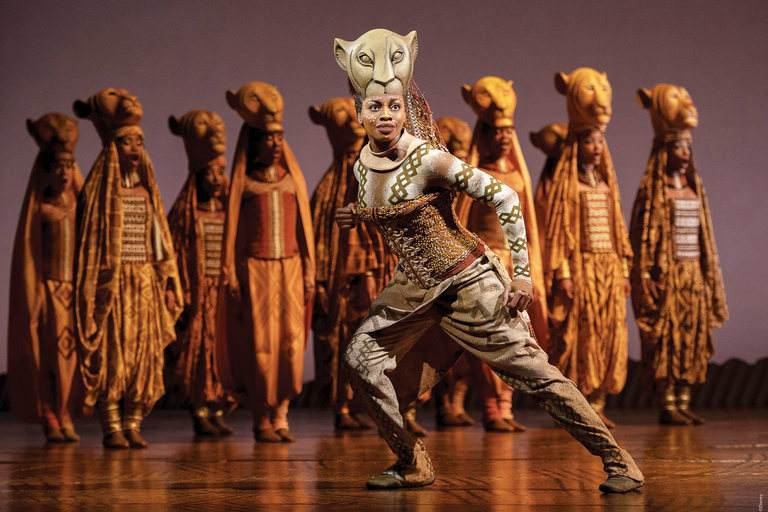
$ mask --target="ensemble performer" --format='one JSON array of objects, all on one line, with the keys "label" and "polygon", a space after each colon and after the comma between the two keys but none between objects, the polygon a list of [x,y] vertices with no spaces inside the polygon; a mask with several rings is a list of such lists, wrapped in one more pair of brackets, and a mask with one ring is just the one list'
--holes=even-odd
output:
[{"label": "ensemble performer", "polygon": [[565,376],[574,381],[607,426],[616,426],[604,413],[606,395],[619,393],[624,388],[627,372],[627,343],[626,298],[630,293],[629,274],[632,255],[621,205],[615,171],[604,136],[611,114],[611,88],[606,75],[589,68],[580,68],[567,75],[561,73],[555,74],[555,84],[558,91],[566,96],[569,124],[565,147],[555,169],[548,199],[547,226],[548,275],[553,279],[550,297],[550,336],[548,352],[552,360]]},{"label": "ensemble performer", "polygon": [[310,323],[315,280],[314,243],[309,203],[304,179],[296,159],[283,137],[283,99],[274,86],[261,82],[248,82],[236,92],[226,91],[227,103],[244,119],[235,150],[223,243],[221,286],[228,288],[219,292],[219,321],[227,324],[219,330],[227,343],[219,343],[220,353],[217,362],[226,388],[245,395],[252,411],[254,438],[259,442],[295,442],[288,423],[289,401],[301,392],[303,365]]},{"label": "ensemble performer", "polygon": [[[398,459],[387,471],[367,482],[368,488],[392,488],[430,485],[436,477],[423,443],[404,427],[400,404],[408,404],[439,381],[465,349],[487,362],[508,385],[531,394],[571,434],[602,460],[609,477],[600,487],[603,492],[625,492],[640,487],[645,479],[628,453],[621,448],[573,383],[547,362],[547,356],[532,337],[526,308],[531,304],[532,290],[523,215],[515,192],[497,180],[445,152],[425,100],[410,79],[418,47],[415,31],[404,37],[383,29],[372,30],[353,42],[335,40],[336,61],[346,70],[354,87],[359,119],[370,138],[354,168],[359,187],[358,200],[337,212],[339,227],[352,228],[360,221],[374,222],[399,259],[394,277],[372,305],[344,355],[349,381]],[[494,206],[513,253],[512,279],[498,257],[457,221],[452,204],[457,191]]]},{"label": "ensemble performer", "polygon": [[634,254],[634,263],[631,274],[632,286],[632,302],[641,338],[643,378],[645,385],[654,389],[661,424],[678,425],[703,424],[704,420],[690,410],[691,386],[705,382],[708,360],[713,354],[712,331],[728,319],[724,287],[706,194],[693,161],[690,129],[698,126],[698,112],[685,88],[669,84],[659,84],[651,89],[638,89],[637,94],[638,102],[650,112],[654,133],[653,147],[634,205],[630,225],[630,238]]},{"label": "ensemble performer", "polygon": [[355,399],[342,369],[340,356],[346,349],[349,339],[356,329],[374,298],[390,278],[396,262],[376,230],[363,224],[354,229],[340,231],[334,220],[335,211],[357,197],[357,183],[352,170],[363,144],[365,132],[358,120],[352,98],[332,98],[319,107],[309,107],[309,115],[313,123],[324,126],[333,150],[333,162],[319,182],[310,201],[315,238],[316,264],[316,291],[312,323],[316,381],[322,388],[321,397],[333,407],[335,416],[334,426],[338,430],[353,430],[374,428],[366,417],[359,402]]},{"label": "ensemble performer", "polygon": [[[468,162],[516,191],[521,206],[527,234],[527,247],[533,287],[533,301],[528,310],[536,340],[545,350],[548,334],[546,298],[538,228],[536,218],[530,177],[514,127],[514,112],[518,101],[511,82],[497,77],[490,76],[479,79],[473,86],[463,85],[462,92],[464,100],[473,110],[477,116]],[[512,269],[512,253],[494,208],[472,201],[466,194],[457,198],[456,209],[459,220],[471,231],[477,234],[487,246],[497,254],[507,269]],[[525,427],[515,421],[511,410],[513,389],[499,380],[489,368],[484,368],[485,378],[481,386],[487,401],[496,399],[498,405],[495,409],[486,405],[484,419],[486,431],[524,431]]]},{"label": "ensemble performer", "polygon": [[175,339],[175,323],[182,309],[183,296],[180,285],[172,239],[151,162],[147,154],[142,130],[137,126],[142,116],[142,107],[137,98],[123,89],[109,88],[73,105],[76,114],[93,122],[104,145],[86,180],[78,204],[77,251],[75,261],[75,315],[82,372],[86,388],[86,406],[96,406],[101,420],[104,448],[147,448],[147,442],[139,435],[142,421],[165,391],[163,381],[164,348]]},{"label": "ensemble performer", "polygon": [[77,121],[59,113],[48,113],[36,121],[27,120],[27,128],[39,147],[23,201],[12,253],[8,332],[8,392],[11,411],[23,421],[42,424],[47,442],[77,442],[79,438],[74,429],[73,420],[80,411],[82,404],[82,382],[75,346],[75,329],[72,305],[77,198],[83,185],[83,179],[73,155],[79,136]]},{"label": "ensemble performer", "polygon": [[168,394],[177,394],[192,414],[194,432],[199,435],[224,436],[232,434],[232,429],[224,420],[224,414],[234,408],[234,399],[222,386],[215,359],[217,339],[216,322],[217,301],[225,217],[224,204],[228,190],[229,182],[226,176],[226,136],[224,122],[218,114],[204,110],[192,110],[180,118],[169,116],[169,125],[171,132],[183,138],[185,150],[188,158],[188,177],[168,216],[168,220],[175,247],[181,287],[183,291],[185,308],[176,324],[177,338],[166,350],[166,370],[173,385]]}]

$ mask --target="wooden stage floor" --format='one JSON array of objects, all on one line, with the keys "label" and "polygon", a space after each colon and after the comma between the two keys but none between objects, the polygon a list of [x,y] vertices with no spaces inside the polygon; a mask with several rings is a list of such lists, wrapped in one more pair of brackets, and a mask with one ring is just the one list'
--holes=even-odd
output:
[{"label": "wooden stage floor", "polygon": [[434,431],[434,410],[419,410],[419,421],[433,432],[425,440],[437,473],[437,482],[426,488],[386,491],[367,491],[364,486],[365,479],[378,474],[395,460],[376,432],[334,434],[330,411],[298,408],[290,412],[291,428],[298,440],[295,444],[260,444],[253,442],[248,411],[237,410],[230,418],[236,435],[217,442],[193,438],[189,416],[183,411],[156,410],[146,421],[142,433],[150,444],[149,450],[109,451],[101,449],[99,425],[93,420],[77,424],[83,441],[75,445],[44,445],[40,427],[22,424],[7,413],[0,414],[0,509],[13,511],[86,510],[154,511],[158,510],[215,511],[282,510],[337,512],[344,511],[452,511],[642,511],[721,511],[762,510],[768,503],[768,409],[724,409],[699,411],[711,421],[700,427],[662,427],[656,424],[653,410],[610,410],[610,417],[621,424],[613,433],[621,445],[629,450],[644,472],[647,484],[640,490],[624,495],[602,495],[596,487],[606,478],[598,458],[592,456],[539,409],[521,409],[515,418],[529,427],[528,433],[487,435],[479,426]]}]

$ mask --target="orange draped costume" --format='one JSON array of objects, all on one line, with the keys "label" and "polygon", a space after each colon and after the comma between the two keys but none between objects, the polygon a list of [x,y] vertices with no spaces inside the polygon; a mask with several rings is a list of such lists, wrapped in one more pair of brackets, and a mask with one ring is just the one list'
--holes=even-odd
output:
[{"label": "orange draped costume", "polygon": [[[545,126],[538,132],[530,132],[530,140],[533,145],[545,153],[547,157],[538,182],[534,197],[534,202],[539,234],[539,241],[542,245],[541,249],[542,259],[545,265],[549,258],[549,253],[545,244],[547,225],[547,206],[552,184],[552,177],[562,152],[564,142],[567,136],[568,126],[562,123],[553,123]],[[550,276],[544,275],[544,285],[550,285],[552,280]],[[547,295],[551,294],[551,290],[547,289]]]},{"label": "orange draped costume", "polygon": [[[82,371],[87,392],[86,405],[93,406],[97,401],[116,402],[122,399],[140,407],[146,416],[164,393],[163,374],[163,348],[175,339],[174,325],[182,309],[183,302],[172,239],[157,185],[152,164],[144,148],[139,166],[141,182],[149,192],[149,206],[153,220],[152,260],[145,263],[123,263],[122,258],[124,213],[121,198],[120,168],[115,139],[131,134],[142,134],[140,127],[128,125],[101,134],[104,145],[85,183],[78,206],[78,245],[76,259],[75,312]],[[176,308],[169,310],[166,304],[166,290],[173,290],[176,296]]]},{"label": "orange draped costume", "polygon": [[548,265],[556,277],[565,267],[569,269],[575,297],[571,300],[560,293],[551,293],[551,320],[549,354],[553,363],[587,395],[602,388],[609,394],[618,394],[625,385],[627,369],[627,334],[624,280],[632,254],[621,206],[614,168],[606,141],[600,163],[596,171],[609,187],[610,223],[614,252],[606,256],[582,251],[581,238],[583,232],[578,174],[578,139],[579,127],[570,126],[565,148],[554,172],[548,207],[548,224],[546,245],[550,253]]},{"label": "orange draped costume", "polygon": [[[8,396],[12,412],[21,420],[32,423],[42,423],[52,416],[57,420],[74,418],[80,411],[82,403],[82,387],[75,349],[75,330],[72,303],[73,290],[72,279],[73,261],[68,262],[69,281],[52,279],[45,275],[42,205],[46,171],[42,165],[43,153],[53,149],[42,146],[35,159],[23,201],[13,247],[11,265],[8,334]],[[75,162],[73,189],[76,197],[84,184],[81,173]],[[74,249],[74,223],[69,240]]]},{"label": "orange draped costume", "polygon": [[[201,171],[190,162],[189,175],[169,213],[168,220],[176,251],[180,283],[187,309],[185,321],[177,324],[177,340],[167,348],[173,360],[173,370],[172,379],[184,399],[185,406],[192,407],[215,406],[217,410],[230,410],[234,405],[234,401],[224,388],[217,372],[216,357],[217,333],[216,314],[218,302],[220,259],[214,270],[206,259],[205,228],[210,225],[205,223],[199,210],[196,172]],[[225,213],[221,211],[215,216],[219,221],[222,236]],[[193,116],[184,116],[181,122],[189,122]],[[224,167],[225,159],[220,155],[217,160]]]},{"label": "orange draped costume", "polygon": [[[679,260],[675,258],[673,245],[672,213],[666,191],[667,144],[675,139],[691,135],[684,133],[672,133],[656,138],[633,208],[630,229],[630,237],[634,251],[634,265],[631,273],[633,306],[642,341],[643,379],[647,385],[660,382],[670,385],[683,384],[699,384],[705,381],[708,359],[713,355],[712,330],[720,326],[728,317],[723,281],[706,194],[692,159],[686,173],[687,182],[700,202],[699,235],[700,260]],[[650,276],[665,287],[659,301],[654,300],[648,292],[644,282],[644,276]]]},{"label": "orange draped costume", "polygon": [[[224,236],[218,318],[220,341],[217,345],[219,374],[226,388],[239,394],[246,393],[253,411],[266,406],[274,409],[295,396],[302,390],[303,361],[311,320],[312,296],[305,305],[304,286],[307,279],[314,283],[315,258],[310,207],[304,179],[294,155],[285,141],[279,166],[286,170],[296,202],[297,216],[296,237],[300,255],[288,258],[262,259],[248,256],[248,248],[259,240],[246,240],[249,230],[244,223],[253,223],[266,226],[270,218],[242,218],[243,195],[246,185],[249,157],[249,137],[253,128],[244,122],[239,134],[234,157]],[[236,300],[226,288],[231,279],[239,280],[242,302]]]}]

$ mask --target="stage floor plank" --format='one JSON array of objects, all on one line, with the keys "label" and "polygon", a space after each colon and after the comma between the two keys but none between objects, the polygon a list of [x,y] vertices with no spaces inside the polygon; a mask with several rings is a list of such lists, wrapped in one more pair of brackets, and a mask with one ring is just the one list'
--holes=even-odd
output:
[{"label": "stage floor plank", "polygon": [[13,511],[88,510],[153,511],[157,510],[218,511],[263,510],[352,511],[448,510],[452,512],[517,510],[522,511],[724,511],[761,510],[768,502],[768,409],[700,410],[710,421],[702,427],[662,427],[656,424],[653,410],[614,410],[609,416],[621,425],[613,432],[619,443],[631,453],[646,476],[646,486],[627,495],[602,495],[596,488],[605,478],[600,462],[563,431],[541,409],[523,409],[515,417],[530,428],[521,434],[487,434],[479,427],[434,430],[434,410],[420,410],[419,422],[432,430],[425,441],[437,473],[436,483],[426,488],[371,492],[363,484],[395,461],[382,439],[375,432],[334,434],[330,411],[297,408],[290,412],[291,428],[297,438],[296,444],[261,444],[253,442],[248,411],[237,410],[230,418],[236,435],[216,442],[193,437],[189,416],[182,411],[154,411],[146,421],[142,433],[151,446],[146,450],[106,451],[101,448],[99,425],[92,420],[77,424],[83,441],[74,445],[44,445],[40,427],[22,424],[7,413],[0,414],[0,509]]}]

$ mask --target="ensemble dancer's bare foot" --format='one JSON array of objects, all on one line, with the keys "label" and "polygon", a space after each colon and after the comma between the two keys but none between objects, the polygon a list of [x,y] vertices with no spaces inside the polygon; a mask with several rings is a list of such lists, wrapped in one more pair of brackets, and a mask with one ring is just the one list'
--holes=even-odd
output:
[{"label": "ensemble dancer's bare foot", "polygon": [[688,426],[692,425],[692,420],[677,410],[672,409],[670,410],[663,410],[659,412],[659,423],[663,425],[678,426]]},{"label": "ensemble dancer's bare foot", "polygon": [[365,414],[361,413],[351,413],[352,419],[359,424],[359,429],[364,430],[370,430],[375,427],[374,423],[367,418]]},{"label": "ensemble dancer's bare foot", "polygon": [[486,432],[503,433],[509,433],[514,432],[514,429],[506,420],[499,418],[489,421],[484,424],[484,428]]},{"label": "ensemble dancer's bare foot", "polygon": [[428,437],[428,431],[417,423],[415,419],[405,419],[405,425],[406,429],[410,431],[418,437]]},{"label": "ensemble dancer's bare foot", "polygon": [[459,419],[462,421],[462,425],[465,426],[471,426],[475,424],[475,421],[465,412],[463,412],[458,414]]},{"label": "ensemble dancer's bare foot", "polygon": [[64,427],[61,431],[63,438],[64,442],[74,443],[80,441],[80,437],[75,431],[73,427]]},{"label": "ensemble dancer's bare foot", "polygon": [[64,442],[65,439],[60,428],[56,427],[49,426],[45,425],[44,428],[44,434],[47,442],[52,443],[57,443]]},{"label": "ensemble dancer's bare foot", "polygon": [[275,431],[276,435],[280,437],[281,442],[292,443],[296,441],[296,439],[290,432],[287,428],[282,428]]},{"label": "ensemble dancer's bare foot", "polygon": [[148,447],[148,443],[141,437],[138,431],[131,429],[127,429],[129,430],[124,430],[124,436],[131,448],[140,449],[145,449]]},{"label": "ensemble dancer's bare foot", "polygon": [[196,435],[201,436],[216,436],[220,435],[219,430],[211,422],[208,418],[204,417],[195,416],[193,420],[194,422],[194,431]]},{"label": "ensemble dancer's bare foot", "polygon": [[527,427],[517,422],[512,418],[505,418],[504,421],[512,427],[515,432],[523,432],[527,431]]},{"label": "ensemble dancer's bare foot", "polygon": [[694,413],[688,409],[679,409],[679,413],[685,417],[690,420],[691,424],[695,426],[699,426],[704,424],[707,422],[703,418]]},{"label": "ensemble dancer's bare foot", "polygon": [[125,437],[122,431],[117,431],[104,436],[102,442],[104,449],[127,449],[131,447],[128,441]]},{"label": "ensemble dancer's bare foot", "polygon": [[257,431],[255,435],[255,439],[257,442],[270,443],[278,443],[282,442],[282,437],[276,433],[274,429],[270,428],[262,429]]},{"label": "ensemble dancer's bare foot", "polygon": [[612,429],[616,428],[616,423],[611,420],[605,416],[603,412],[599,412],[598,415],[599,417],[603,422],[607,428]]},{"label": "ensemble dancer's bare foot", "polygon": [[211,422],[215,428],[219,431],[219,436],[228,436],[232,435],[234,431],[223,419],[223,411],[217,411],[211,420]]},{"label": "ensemble dancer's bare foot", "polygon": [[335,416],[334,426],[336,430],[360,430],[360,424],[353,418],[351,414],[347,413],[340,413]]},{"label": "ensemble dancer's bare foot", "polygon": [[458,415],[451,413],[446,413],[442,414],[436,414],[436,422],[438,426],[443,427],[453,427],[464,426],[464,422],[462,420]]}]

